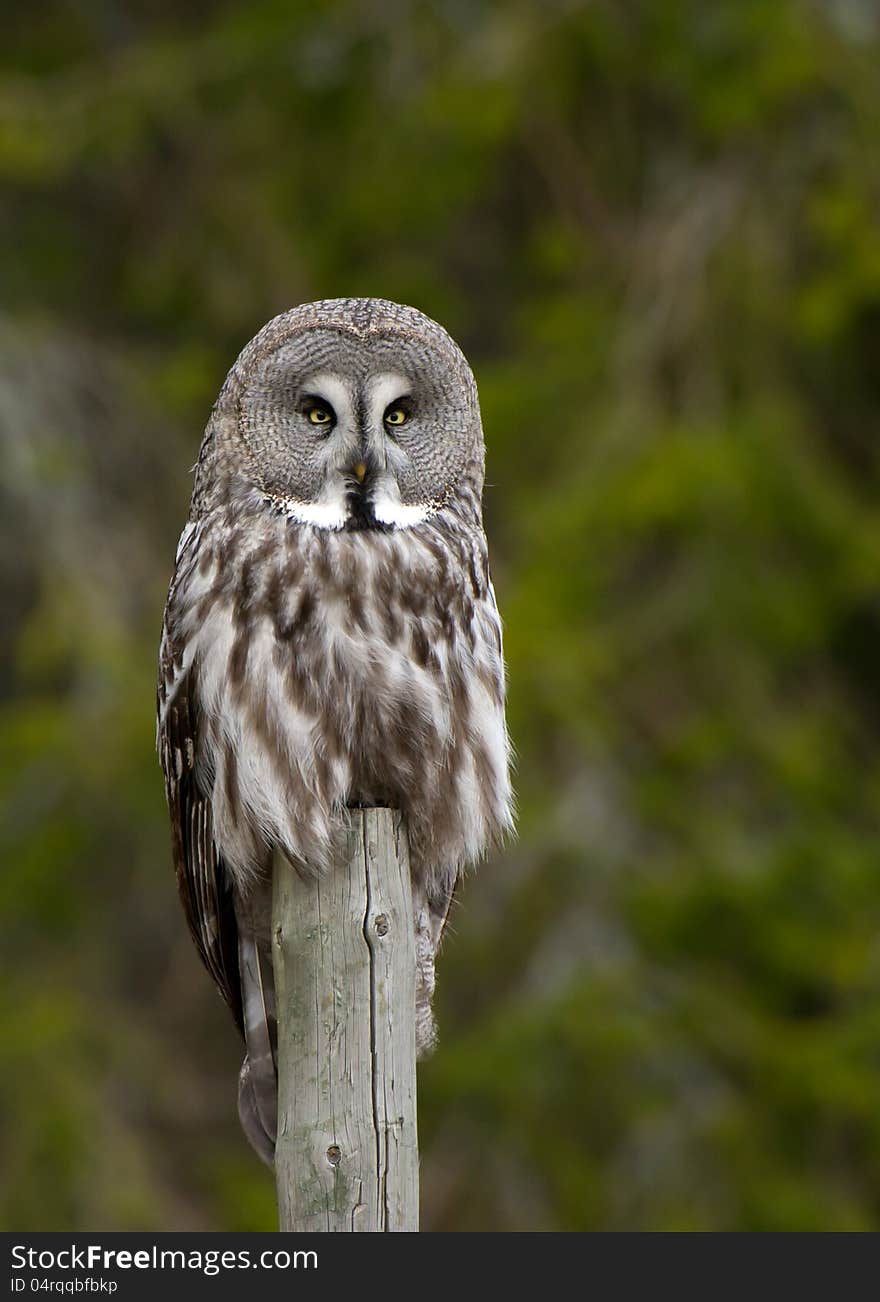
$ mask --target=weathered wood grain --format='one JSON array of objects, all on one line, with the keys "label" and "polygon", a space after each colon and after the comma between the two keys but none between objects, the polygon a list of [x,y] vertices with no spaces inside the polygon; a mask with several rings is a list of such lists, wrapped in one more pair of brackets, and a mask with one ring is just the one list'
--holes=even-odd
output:
[{"label": "weathered wood grain", "polygon": [[319,881],[304,881],[283,860],[275,863],[273,901],[273,956],[278,1016],[278,1132],[275,1162],[281,1230],[347,1232],[417,1231],[418,1227],[418,1165],[415,1051],[415,950],[407,840],[399,813],[379,808],[353,812],[350,860]]}]

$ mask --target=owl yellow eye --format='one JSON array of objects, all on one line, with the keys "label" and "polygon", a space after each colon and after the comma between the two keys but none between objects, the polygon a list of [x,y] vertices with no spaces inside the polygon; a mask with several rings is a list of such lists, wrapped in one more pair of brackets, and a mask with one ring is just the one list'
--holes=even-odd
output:
[{"label": "owl yellow eye", "polygon": [[307,415],[310,423],[320,426],[326,426],[332,423],[333,419],[333,413],[325,407],[320,405],[314,405],[307,410]]},{"label": "owl yellow eye", "polygon": [[398,427],[404,424],[408,418],[408,414],[401,406],[393,407],[386,411],[384,418],[385,424],[394,427]]}]

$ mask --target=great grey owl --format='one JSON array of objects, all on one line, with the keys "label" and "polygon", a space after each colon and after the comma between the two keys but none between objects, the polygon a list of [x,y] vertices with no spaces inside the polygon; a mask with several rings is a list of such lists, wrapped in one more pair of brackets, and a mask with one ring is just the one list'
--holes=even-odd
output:
[{"label": "great grey owl", "polygon": [[195,944],[245,1037],[246,1053],[239,1081],[239,1112],[248,1139],[268,1162],[274,1151],[276,1102],[274,997],[269,942],[271,865],[282,857],[299,873],[325,874],[341,853],[350,806],[384,804],[403,811],[409,832],[418,966],[417,1035],[420,1051],[432,1043],[434,963],[459,874],[513,825],[501,628],[490,578],[481,509],[485,450],[475,381],[463,354],[444,329],[414,309],[377,299],[340,299],[303,305],[274,318],[247,344],[230,371],[212,412],[198,458],[190,515],[181,537],[166,607],[160,654],[158,744],[165,777],[180,894]]}]

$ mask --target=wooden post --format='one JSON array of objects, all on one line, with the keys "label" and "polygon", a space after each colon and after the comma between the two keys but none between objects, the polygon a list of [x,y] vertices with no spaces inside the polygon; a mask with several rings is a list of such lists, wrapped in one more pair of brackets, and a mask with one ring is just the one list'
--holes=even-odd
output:
[{"label": "wooden post", "polygon": [[352,813],[353,834],[349,861],[319,881],[301,879],[285,861],[275,861],[273,898],[273,957],[278,1019],[278,1129],[275,1160],[280,1230],[285,1231],[417,1231],[419,1202],[415,1050],[415,948],[407,838],[400,814],[376,807]]}]

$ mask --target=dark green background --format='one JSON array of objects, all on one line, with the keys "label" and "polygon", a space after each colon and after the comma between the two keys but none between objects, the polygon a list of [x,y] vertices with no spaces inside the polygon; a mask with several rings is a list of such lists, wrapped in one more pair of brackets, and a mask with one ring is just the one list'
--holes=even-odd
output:
[{"label": "dark green background", "polygon": [[237,1036],[192,948],[176,898],[154,736],[154,665],[161,611],[202,428],[229,364],[266,318],[302,300],[377,294],[416,305],[444,323],[466,348],[480,383],[488,448],[486,516],[506,634],[521,816],[519,843],[483,867],[466,888],[439,971],[440,1049],[419,1077],[424,1223],[428,1229],[880,1229],[880,760],[880,453],[880,18],[869,0],[593,0],[183,4],[18,2],[4,8],[0,77],[2,304],[0,308],[0,495],[3,971],[0,998],[0,1221],[12,1229],[272,1229],[273,1185],[240,1136],[235,1113]]}]

